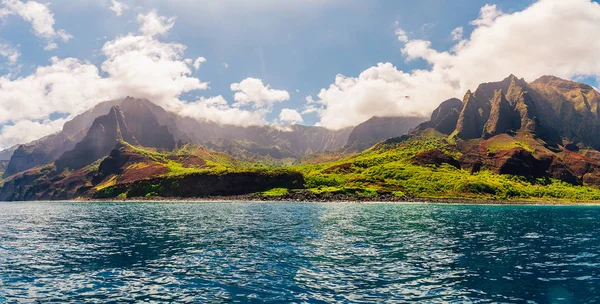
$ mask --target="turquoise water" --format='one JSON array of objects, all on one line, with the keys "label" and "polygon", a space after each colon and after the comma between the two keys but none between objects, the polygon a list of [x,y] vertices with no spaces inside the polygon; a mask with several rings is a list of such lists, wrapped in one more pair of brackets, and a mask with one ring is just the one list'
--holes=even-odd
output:
[{"label": "turquoise water", "polygon": [[377,204],[243,203],[0,203],[0,302],[184,302],[194,303],[219,302],[347,302],[468,302],[591,303],[600,300],[600,207],[473,206]]}]

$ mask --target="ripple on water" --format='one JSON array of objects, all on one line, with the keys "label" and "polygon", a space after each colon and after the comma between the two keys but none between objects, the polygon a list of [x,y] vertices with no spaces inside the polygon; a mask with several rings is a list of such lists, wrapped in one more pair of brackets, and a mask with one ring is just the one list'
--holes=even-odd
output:
[{"label": "ripple on water", "polygon": [[0,302],[26,301],[87,302],[130,302],[134,301],[195,303],[199,302],[258,301],[289,302],[405,302],[410,301],[435,302],[598,302],[600,228],[596,225],[600,216],[599,208],[500,206],[452,206],[373,204],[147,203],[13,203],[0,203]]}]

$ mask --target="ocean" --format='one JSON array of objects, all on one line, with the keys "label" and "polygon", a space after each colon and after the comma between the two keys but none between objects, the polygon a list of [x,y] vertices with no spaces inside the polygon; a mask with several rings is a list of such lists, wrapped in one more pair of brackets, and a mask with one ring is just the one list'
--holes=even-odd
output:
[{"label": "ocean", "polygon": [[0,303],[26,302],[95,303],[115,302],[242,303],[359,303],[374,302],[399,303],[419,301],[425,303],[453,302],[468,303],[591,303],[600,301],[600,207],[447,205],[374,203],[152,202],[145,203],[25,202],[21,203],[0,203]]}]

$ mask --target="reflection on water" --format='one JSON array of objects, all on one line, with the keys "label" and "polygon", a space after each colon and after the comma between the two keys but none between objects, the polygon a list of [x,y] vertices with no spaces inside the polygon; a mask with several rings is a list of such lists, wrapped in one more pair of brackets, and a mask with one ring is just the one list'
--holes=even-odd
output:
[{"label": "reflection on water", "polygon": [[0,203],[0,303],[29,300],[68,302],[130,302],[134,301],[179,302],[370,302],[375,301],[402,302],[419,300],[425,302],[594,302],[600,299],[600,255],[600,208],[588,207],[480,206],[454,206],[375,204],[208,203]]}]

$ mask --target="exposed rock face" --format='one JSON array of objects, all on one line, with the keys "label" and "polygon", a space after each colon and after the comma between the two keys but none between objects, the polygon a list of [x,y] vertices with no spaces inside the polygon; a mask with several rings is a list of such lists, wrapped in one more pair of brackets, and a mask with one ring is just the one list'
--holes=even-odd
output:
[{"label": "exposed rock face", "polygon": [[483,133],[483,128],[489,117],[491,106],[489,100],[478,98],[470,91],[468,91],[465,96],[463,102],[463,108],[461,112],[456,126],[456,130],[459,137],[465,139],[470,139],[481,138]]},{"label": "exposed rock face", "polygon": [[600,128],[600,94],[590,86],[550,76],[545,76],[529,84],[511,74],[509,77],[499,82],[481,84],[474,93],[470,91],[465,95],[461,111],[455,128],[457,137],[466,140],[491,137],[498,134],[523,132],[531,134],[543,140],[550,146],[558,147],[565,140],[571,143],[580,143],[600,150],[600,137],[596,136]]},{"label": "exposed rock face", "polygon": [[141,146],[151,147],[168,150],[171,150],[175,148],[175,139],[166,126],[160,125],[158,121],[147,105],[141,100],[128,97],[123,102],[121,108],[125,115],[125,119],[124,120],[129,130],[134,134],[137,141]]},{"label": "exposed rock face", "polygon": [[96,184],[100,182],[106,178],[112,175],[121,174],[124,172],[124,166],[129,163],[133,163],[137,161],[145,161],[139,154],[129,153],[127,151],[127,147],[122,143],[118,143],[116,147],[110,152],[109,156],[104,159],[100,164],[97,172],[93,179],[93,183]]},{"label": "exposed rock face", "polygon": [[518,175],[522,176],[541,177],[545,176],[548,164],[535,158],[531,153],[521,148],[514,148],[495,155],[493,159],[495,163],[494,168],[497,173],[502,174]]},{"label": "exposed rock face", "polygon": [[499,174],[505,174],[537,178],[544,177],[551,177],[571,184],[578,185],[582,184],[582,178],[575,173],[564,161],[554,155],[549,154],[536,157],[530,152],[520,147],[515,147],[495,154],[489,154],[476,148],[463,154],[459,162],[462,168],[469,170],[473,173],[477,172],[483,169],[487,169]]},{"label": "exposed rock face", "polygon": [[425,118],[421,117],[374,117],[355,127],[350,134],[348,138],[347,149],[358,151],[362,151],[381,141],[389,138],[396,137],[406,134],[413,130],[418,124],[426,120]]},{"label": "exposed rock face", "polygon": [[13,154],[20,145],[16,145],[14,146],[0,151],[0,161],[9,161]]},{"label": "exposed rock face", "polygon": [[491,102],[491,108],[489,118],[484,126],[483,138],[488,138],[500,134],[520,129],[520,119],[515,110],[507,100],[502,90],[497,90]]},{"label": "exposed rock face", "polygon": [[4,173],[4,177],[55,161],[65,152],[74,148],[75,144],[83,139],[89,128],[97,117],[108,113],[111,107],[120,104],[120,100],[105,101],[86,112],[77,116],[72,120],[65,124],[62,131],[56,134],[53,134],[25,145],[18,155],[10,154],[9,170]]},{"label": "exposed rock face", "polygon": [[411,159],[413,162],[420,165],[431,165],[440,166],[443,164],[448,164],[456,168],[460,168],[460,163],[456,160],[442,151],[438,149],[431,150],[420,153]]},{"label": "exposed rock face", "polygon": [[8,164],[8,161],[4,160],[0,160],[0,176],[5,171]]},{"label": "exposed rock face", "polygon": [[437,109],[433,111],[428,127],[432,127],[437,131],[444,134],[451,134],[455,130],[463,105],[461,100],[455,98],[443,101]]},{"label": "exposed rock face", "polygon": [[138,197],[147,195],[149,187],[157,190],[149,193],[154,196],[173,197],[201,197],[225,195],[235,195],[252,193],[275,188],[302,189],[304,183],[304,179],[301,173],[290,172],[272,173],[248,172],[237,172],[235,173],[227,173],[222,175],[206,174],[192,174],[179,178],[158,178],[138,181],[128,184],[122,184],[113,188],[108,191],[102,191],[94,194],[94,198],[106,198],[115,197],[122,193],[127,192],[127,197]]},{"label": "exposed rock face", "polygon": [[[218,124],[213,122],[199,120],[169,112],[147,100],[128,97],[121,100],[106,101],[66,123],[62,131],[39,140],[25,145],[25,149],[11,161],[10,169],[3,176],[7,176],[55,161],[67,151],[72,150],[85,136],[96,118],[109,112],[112,106],[120,106],[125,116],[125,122],[136,137],[139,143],[145,146],[168,149],[172,149],[176,143],[188,143],[201,144],[212,141],[216,148],[221,140],[237,142],[251,142],[261,147],[283,151],[282,155],[298,158],[313,153],[338,149],[346,144],[352,128],[348,128],[340,130],[330,130],[318,127],[294,125],[282,130],[268,126],[256,126],[246,127]],[[17,148],[0,152],[0,157],[9,158]],[[221,151],[226,151],[227,147],[223,147]],[[24,153],[32,155],[27,157]]]},{"label": "exposed rock face", "polygon": [[118,142],[125,141],[134,144],[138,144],[134,135],[128,128],[125,122],[124,115],[120,108],[115,105],[107,115],[101,116],[96,119],[83,140],[77,144],[73,150],[65,152],[55,163],[56,167],[59,172],[67,168],[76,170],[92,163],[100,158],[108,155]]},{"label": "exposed rock face", "polygon": [[15,173],[27,170],[31,168],[31,164],[35,163],[40,162],[34,154],[35,147],[28,147],[21,145],[13,152],[13,156],[11,157],[11,161],[7,164],[7,168],[4,171],[4,177],[7,177]]},{"label": "exposed rock face", "polygon": [[592,147],[597,150],[600,149],[600,137],[597,135],[600,130],[600,115],[599,111],[600,98],[600,94],[591,87],[587,85],[566,80],[551,76],[544,76],[529,84],[539,98],[545,100],[549,108],[545,116],[554,121],[553,128],[560,137],[565,138],[574,143],[581,143]]},{"label": "exposed rock face", "polygon": [[25,172],[16,177],[6,181],[2,187],[0,187],[0,201],[12,201],[35,200],[39,200],[45,197],[44,194],[52,186],[53,182],[52,177],[55,170],[53,167],[47,167],[37,170],[33,170]]}]

